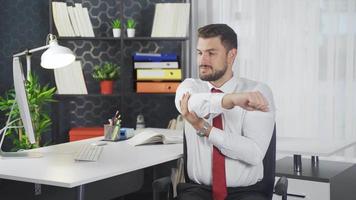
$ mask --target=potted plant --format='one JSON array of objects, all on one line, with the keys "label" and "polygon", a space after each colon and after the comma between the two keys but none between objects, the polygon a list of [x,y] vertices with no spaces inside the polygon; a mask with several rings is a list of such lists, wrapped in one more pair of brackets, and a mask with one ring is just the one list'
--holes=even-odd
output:
[{"label": "potted plant", "polygon": [[[24,149],[30,149],[39,147],[41,143],[41,145],[45,145],[49,142],[42,142],[41,137],[44,133],[48,131],[50,127],[52,122],[49,116],[49,112],[48,105],[50,102],[54,102],[53,96],[56,90],[56,87],[49,87],[48,85],[42,86],[39,83],[38,77],[34,74],[30,74],[28,80],[25,84],[25,89],[27,94],[30,112],[34,130],[36,143],[32,145],[28,140],[28,139],[25,135],[25,131],[22,125],[22,121],[20,120],[14,123],[17,128],[12,128],[8,129],[6,133],[7,137],[12,139],[13,146],[11,147],[11,151],[16,151]],[[15,101],[15,93],[14,89],[10,89],[12,90],[7,91],[4,97],[0,97],[0,110],[6,113],[6,116],[12,115],[10,121],[21,118],[20,117],[19,109],[16,103],[12,113],[10,113],[12,105]]]},{"label": "potted plant", "polygon": [[120,37],[121,29],[121,21],[118,19],[114,19],[111,23],[112,28],[113,32],[113,37]]},{"label": "potted plant", "polygon": [[109,62],[105,62],[102,66],[96,65],[93,70],[92,72],[92,76],[95,80],[100,81],[101,94],[112,94],[113,92],[113,81],[119,79],[120,75],[120,67],[116,64]]},{"label": "potted plant", "polygon": [[127,30],[127,36],[129,37],[133,37],[135,36],[135,32],[136,22],[132,19],[128,19],[127,22],[126,26]]}]

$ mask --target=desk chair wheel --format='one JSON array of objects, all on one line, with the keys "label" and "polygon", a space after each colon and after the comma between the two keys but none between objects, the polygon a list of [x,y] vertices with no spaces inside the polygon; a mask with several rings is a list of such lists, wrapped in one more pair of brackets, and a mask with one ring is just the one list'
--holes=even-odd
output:
[{"label": "desk chair wheel", "polygon": [[274,188],[274,193],[278,195],[282,196],[282,200],[287,200],[287,195],[288,183],[288,179],[285,177],[281,177],[277,182]]}]

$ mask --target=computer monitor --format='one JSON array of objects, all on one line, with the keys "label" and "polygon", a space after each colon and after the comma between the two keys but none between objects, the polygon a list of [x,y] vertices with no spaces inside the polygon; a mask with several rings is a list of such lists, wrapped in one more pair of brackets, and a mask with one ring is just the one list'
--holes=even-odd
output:
[{"label": "computer monitor", "polygon": [[29,108],[27,96],[24,83],[25,79],[22,66],[19,57],[14,57],[13,60],[13,78],[16,97],[16,101],[18,105],[20,114],[26,134],[31,144],[35,144],[35,136],[32,122]]},{"label": "computer monitor", "polygon": [[[30,143],[32,144],[36,142],[35,139],[35,135],[29,107],[28,102],[27,96],[25,88],[25,80],[22,66],[19,57],[14,57],[13,60],[13,78],[16,98],[16,102],[18,106],[20,115],[25,131]],[[18,152],[3,152],[1,149],[0,153],[0,157],[41,157],[42,155],[38,153],[34,152],[24,152],[26,151]],[[5,134],[5,130],[3,133],[3,138]],[[9,123],[9,120],[6,122]],[[9,115],[9,119],[11,118]],[[5,125],[8,126],[9,124]]]}]

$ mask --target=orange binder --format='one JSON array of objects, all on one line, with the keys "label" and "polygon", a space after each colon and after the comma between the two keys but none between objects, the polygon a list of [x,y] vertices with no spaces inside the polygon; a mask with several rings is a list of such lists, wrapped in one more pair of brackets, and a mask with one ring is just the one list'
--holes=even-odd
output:
[{"label": "orange binder", "polygon": [[86,139],[90,138],[95,137],[103,136],[104,134],[104,128],[102,127],[78,127],[70,129],[69,134],[69,139],[70,141],[74,141]]},{"label": "orange binder", "polygon": [[178,86],[179,86],[180,82],[137,82],[136,85],[136,89],[137,93],[175,93]]}]

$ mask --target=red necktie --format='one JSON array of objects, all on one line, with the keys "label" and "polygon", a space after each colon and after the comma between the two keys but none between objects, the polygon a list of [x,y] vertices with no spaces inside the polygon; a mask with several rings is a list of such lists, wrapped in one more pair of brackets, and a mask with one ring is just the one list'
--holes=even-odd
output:
[{"label": "red necktie", "polygon": [[[223,200],[226,198],[227,194],[226,180],[225,167],[225,156],[221,153],[217,147],[213,146],[213,154],[212,175],[212,181],[213,199],[216,200]],[[213,126],[222,130],[223,130],[221,113],[213,119]],[[212,93],[221,93],[223,92],[217,89],[213,88],[212,88]]]}]

